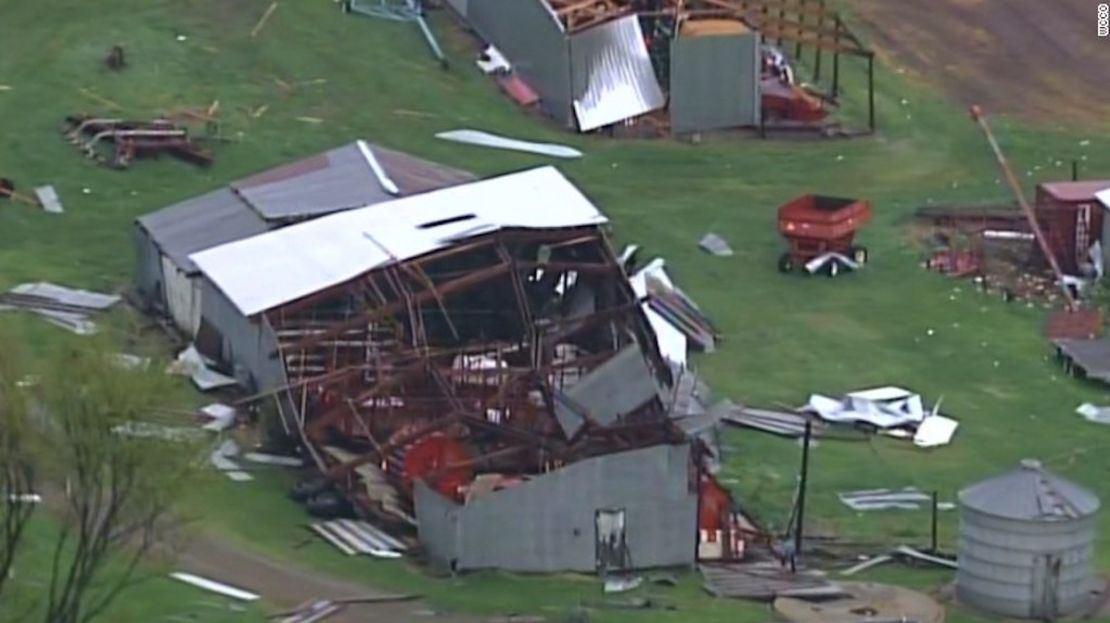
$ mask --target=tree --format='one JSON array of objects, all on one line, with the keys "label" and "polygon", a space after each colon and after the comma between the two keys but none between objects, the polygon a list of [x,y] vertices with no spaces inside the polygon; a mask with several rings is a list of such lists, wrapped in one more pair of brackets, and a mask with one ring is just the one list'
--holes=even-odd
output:
[{"label": "tree", "polygon": [[22,357],[9,340],[0,339],[3,346],[0,350],[0,596],[4,591],[5,585],[10,577],[16,554],[35,507],[33,497],[35,482],[34,467],[27,444],[27,433],[29,406],[29,399],[26,393],[19,385]]},{"label": "tree", "polygon": [[43,623],[85,623],[99,616],[123,589],[137,581],[137,566],[172,525],[173,504],[185,484],[191,458],[195,456],[190,445],[174,439],[137,438],[121,433],[129,422],[146,421],[168,395],[167,378],[159,372],[123,369],[108,362],[105,350],[93,346],[68,351],[50,365],[41,398],[46,416],[41,431],[45,452],[36,458],[45,468],[51,481],[63,485],[60,532],[53,550]]}]

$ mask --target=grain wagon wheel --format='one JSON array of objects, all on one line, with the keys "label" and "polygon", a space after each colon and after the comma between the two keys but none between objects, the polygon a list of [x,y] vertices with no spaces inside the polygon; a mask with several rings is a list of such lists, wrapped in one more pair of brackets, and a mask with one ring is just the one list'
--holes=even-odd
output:
[{"label": "grain wagon wheel", "polygon": [[861,246],[852,247],[851,254],[854,261],[861,265],[865,264],[868,260],[868,248]]},{"label": "grain wagon wheel", "polygon": [[795,267],[793,259],[789,253],[783,253],[778,260],[778,270],[783,273],[790,273]]}]

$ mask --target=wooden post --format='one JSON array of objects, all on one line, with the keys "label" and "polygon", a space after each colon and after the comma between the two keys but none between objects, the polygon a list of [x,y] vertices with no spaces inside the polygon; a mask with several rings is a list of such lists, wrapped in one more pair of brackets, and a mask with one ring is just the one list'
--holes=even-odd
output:
[{"label": "wooden post", "polygon": [[839,12],[836,12],[835,19],[834,41],[836,48],[833,54],[833,72],[831,92],[835,100],[839,95],[839,60],[840,56],[839,49],[841,28],[843,27]]},{"label": "wooden post", "polygon": [[930,553],[934,555],[938,554],[938,492],[935,490],[932,491],[932,504],[931,527],[931,544]]},{"label": "wooden post", "polygon": [[795,543],[794,552],[795,558],[800,558],[802,552],[806,488],[808,477],[808,463],[812,424],[807,418],[805,425],[803,440],[803,447],[800,479],[797,512],[794,535]]},{"label": "wooden post", "polygon": [[874,55],[873,53],[868,56],[868,89],[869,129],[873,134],[876,129],[875,100],[874,93]]},{"label": "wooden post", "polygon": [[1071,177],[1072,181],[1078,181],[1078,159],[1072,159],[1071,166]]},{"label": "wooden post", "polygon": [[824,0],[820,0],[819,7],[820,12],[817,21],[817,42],[815,54],[814,82],[819,82],[821,73],[823,52],[822,47],[824,43],[823,36],[823,30],[825,23],[824,8]]}]

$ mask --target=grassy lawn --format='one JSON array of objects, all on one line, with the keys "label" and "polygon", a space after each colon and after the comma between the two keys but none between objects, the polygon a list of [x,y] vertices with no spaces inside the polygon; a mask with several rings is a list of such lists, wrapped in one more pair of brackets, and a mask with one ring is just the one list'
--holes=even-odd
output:
[{"label": "grassy lawn", "polygon": [[[463,126],[576,145],[588,156],[558,165],[613,218],[616,238],[665,257],[675,277],[717,321],[726,336],[719,353],[694,359],[719,394],[753,404],[801,404],[811,392],[836,393],[875,384],[902,383],[933,399],[944,396],[944,411],[963,423],[954,445],[928,452],[894,441],[820,444],[812,454],[810,526],[868,542],[926,544],[928,513],[900,512],[853,514],[835,500],[837,490],[915,485],[951,500],[960,487],[1034,456],[1110,499],[1106,454],[1110,431],[1085,422],[1071,411],[1082,401],[1107,402],[1106,389],[1065,378],[1051,363],[1039,329],[1044,310],[1006,303],[921,270],[906,224],[912,209],[930,202],[1009,200],[984,142],[964,113],[887,65],[877,68],[879,137],[854,141],[766,143],[723,136],[695,146],[674,142],[611,141],[571,135],[519,111],[470,65],[470,42],[441,14],[435,21],[455,64],[445,73],[431,60],[414,26],[342,16],[330,2],[283,2],[257,39],[247,35],[268,0],[100,0],[96,2],[11,0],[0,9],[0,86],[0,151],[0,173],[22,187],[54,183],[68,211],[60,217],[7,202],[0,204],[0,288],[31,279],[102,289],[124,289],[134,264],[129,237],[133,217],[265,168],[360,137],[486,175],[548,163],[543,158],[444,143],[431,135]],[[284,498],[287,476],[269,471],[255,483],[238,485],[213,478],[197,489],[189,504],[208,525],[263,551],[388,589],[419,589],[437,606],[497,613],[516,610],[556,613],[600,595],[596,580],[481,574],[435,581],[402,564],[343,559],[318,542],[293,550],[306,535],[300,510]],[[83,111],[142,117],[182,106],[207,106],[218,99],[231,143],[215,145],[216,165],[203,171],[175,161],[138,162],[127,173],[98,168],[60,138],[58,128],[65,115]],[[876,221],[862,234],[873,261],[866,271],[840,279],[785,277],[774,269],[782,244],[774,229],[774,209],[805,191],[867,197],[875,203]],[[752,510],[770,525],[782,524],[788,514],[798,459],[797,445],[757,433],[729,431],[725,477]],[[1074,157],[1089,176],[1110,176],[1110,136],[1073,129],[1027,127],[998,118],[995,131],[1026,182],[1064,178]],[[692,576],[673,589],[656,589],[680,608],[672,612],[604,612],[596,621],[765,621],[762,607],[707,599]],[[150,607],[169,613],[193,597],[164,581],[128,594],[113,621],[139,621]],[[948,580],[948,574],[883,567],[866,577],[928,588]],[[74,339],[38,320],[5,316],[38,348]],[[862,68],[846,62],[848,121],[862,120]],[[737,250],[732,258],[709,257],[695,243],[707,230],[719,233]],[[101,61],[115,42],[125,45],[131,66],[121,73],[108,73]],[[1099,550],[1099,567],[1110,572],[1109,515],[1105,516]],[[941,533],[945,546],[954,546],[956,516],[945,513]],[[112,324],[121,340],[134,332],[122,312]],[[81,88],[120,104],[122,111],[105,110]],[[284,91],[278,84],[322,80]],[[956,610],[951,618],[971,622],[972,616]],[[249,113],[268,105],[259,119]]]}]

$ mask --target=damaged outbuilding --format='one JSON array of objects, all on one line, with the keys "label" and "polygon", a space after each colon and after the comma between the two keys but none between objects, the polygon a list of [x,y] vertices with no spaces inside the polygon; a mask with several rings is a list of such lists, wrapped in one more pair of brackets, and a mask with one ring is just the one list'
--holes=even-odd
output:
[{"label": "damaged outbuilding", "polygon": [[199,251],[249,237],[301,221],[341,211],[359,208],[475,180],[471,174],[358,140],[311,157],[271,169],[138,218],[136,222],[134,236],[138,257],[136,290],[145,305],[170,317],[179,330],[191,338],[198,333],[203,306],[199,270],[188,255]]},{"label": "damaged outbuilding", "polygon": [[[360,515],[397,530],[417,527],[420,539],[438,560],[459,569],[490,567],[524,570],[622,568],[693,563],[697,557],[699,526],[712,556],[727,557],[743,550],[730,498],[705,471],[704,444],[691,444],[666,407],[674,380],[645,312],[648,301],[639,295],[609,245],[605,216],[555,168],[545,166],[326,216],[190,254],[199,271],[203,298],[200,338],[214,342],[222,360],[248,381],[260,402],[274,401],[286,429],[299,439],[327,481],[341,490]],[[501,546],[484,515],[506,513],[504,521],[521,527],[537,515],[564,522],[573,508],[575,527],[528,550],[533,528],[500,532]],[[601,558],[594,532],[605,525],[613,551]],[[670,313],[690,316],[672,289]],[[704,485],[713,489],[711,497],[698,495]]]}]

